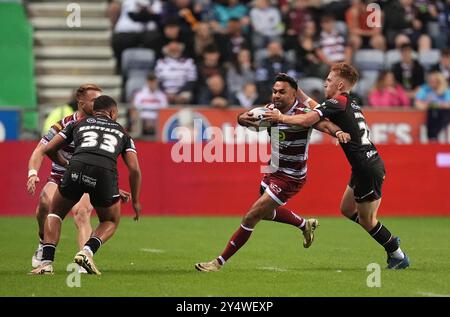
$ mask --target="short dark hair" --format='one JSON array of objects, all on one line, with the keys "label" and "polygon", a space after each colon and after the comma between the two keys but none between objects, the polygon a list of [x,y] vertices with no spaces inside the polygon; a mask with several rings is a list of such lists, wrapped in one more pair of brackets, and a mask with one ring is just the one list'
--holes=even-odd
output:
[{"label": "short dark hair", "polygon": [[352,86],[357,82],[359,78],[359,74],[357,70],[351,65],[343,62],[335,64],[334,64],[331,69],[332,72],[336,72],[338,76],[348,81]]},{"label": "short dark hair", "polygon": [[411,44],[411,43],[408,42],[406,43],[401,44],[399,49],[401,50],[399,51],[407,50],[405,49],[410,49],[412,50],[413,48]]},{"label": "short dark hair", "polygon": [[278,73],[275,78],[275,82],[279,81],[283,82],[287,82],[292,88],[296,90],[298,89],[298,85],[296,80],[290,76],[284,73]]},{"label": "short dark hair", "polygon": [[117,107],[117,103],[112,97],[105,95],[101,95],[94,100],[93,109],[95,111],[109,110],[112,108]]}]

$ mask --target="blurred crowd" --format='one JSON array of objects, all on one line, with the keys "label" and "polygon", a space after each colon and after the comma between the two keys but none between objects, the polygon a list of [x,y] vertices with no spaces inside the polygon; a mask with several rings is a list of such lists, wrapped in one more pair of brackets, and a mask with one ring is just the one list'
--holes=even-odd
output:
[{"label": "blurred crowd", "polygon": [[361,78],[353,93],[364,106],[417,108],[427,110],[429,123],[434,127],[428,130],[429,139],[435,139],[438,132],[450,121],[450,53],[449,46],[450,0],[401,0],[379,1],[356,0],[340,1],[318,0],[129,0],[112,1],[109,6],[108,13],[113,23],[112,47],[117,61],[117,72],[124,77],[124,100],[132,105],[129,114],[129,129],[135,129],[137,121],[144,134],[154,135],[157,110],[174,105],[196,105],[224,108],[233,106],[250,107],[270,102],[272,80],[277,73],[284,72],[298,79],[301,87],[318,99],[322,98],[323,80],[332,64],[343,61],[354,64],[359,70]]}]

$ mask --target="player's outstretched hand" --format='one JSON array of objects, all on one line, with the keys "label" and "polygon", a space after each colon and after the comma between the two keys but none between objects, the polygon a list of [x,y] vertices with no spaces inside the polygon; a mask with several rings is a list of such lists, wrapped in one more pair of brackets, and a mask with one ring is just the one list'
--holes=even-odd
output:
[{"label": "player's outstretched hand", "polygon": [[275,109],[268,111],[267,112],[263,114],[264,119],[273,123],[277,123],[282,122],[282,116],[281,112],[277,109],[275,107]]},{"label": "player's outstretched hand", "polygon": [[337,136],[336,136],[340,144],[341,143],[348,143],[351,139],[351,138],[350,134],[349,134],[345,132],[340,132],[342,133],[338,133]]},{"label": "player's outstretched hand", "polygon": [[141,204],[138,202],[133,202],[133,207],[135,214],[134,221],[138,221],[140,216],[141,210]]},{"label": "player's outstretched hand", "polygon": [[243,126],[248,127],[252,127],[257,128],[259,127],[257,123],[258,119],[254,117],[252,113],[249,113],[248,111],[241,114],[238,119],[238,123]]},{"label": "player's outstretched hand", "polygon": [[30,195],[34,195],[35,193],[36,188],[36,184],[40,181],[38,176],[37,175],[33,175],[29,177],[27,183],[27,190]]},{"label": "player's outstretched hand", "polygon": [[124,190],[120,189],[119,190],[120,200],[121,198],[122,202],[127,203],[131,200],[131,194],[128,192]]}]

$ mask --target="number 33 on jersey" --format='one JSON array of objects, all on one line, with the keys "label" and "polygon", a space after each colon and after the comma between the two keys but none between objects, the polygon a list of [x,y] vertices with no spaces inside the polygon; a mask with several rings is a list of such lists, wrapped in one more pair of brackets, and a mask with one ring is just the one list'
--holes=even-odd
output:
[{"label": "number 33 on jersey", "polygon": [[59,133],[65,140],[66,144],[74,141],[76,150],[72,158],[76,160],[76,157],[81,154],[85,157],[90,155],[91,159],[89,163],[93,165],[106,167],[108,166],[115,167],[118,155],[123,154],[128,151],[136,152],[134,142],[121,125],[107,117],[88,117],[69,125],[65,129]]}]

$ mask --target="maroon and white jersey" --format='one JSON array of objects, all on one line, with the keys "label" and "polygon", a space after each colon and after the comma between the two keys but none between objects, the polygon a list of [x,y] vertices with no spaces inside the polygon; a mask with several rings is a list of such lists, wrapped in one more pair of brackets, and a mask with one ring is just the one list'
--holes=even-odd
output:
[{"label": "maroon and white jersey", "polygon": [[[53,125],[51,127],[46,135],[42,137],[40,141],[42,144],[46,144],[56,135],[61,131],[67,127],[70,123],[75,122],[79,119],[78,113],[76,111],[75,113],[62,119]],[[75,150],[74,143],[72,142],[58,151],[65,159],[70,160]],[[65,168],[53,162],[52,163],[51,176],[64,176]]]},{"label": "maroon and white jersey", "polygon": [[[272,126],[269,132],[271,136],[272,149],[271,156],[271,167],[284,174],[296,179],[302,179],[306,176],[307,170],[308,147],[312,129],[298,126],[291,126],[279,123]],[[289,111],[283,114],[288,115],[304,114],[312,110],[296,101]],[[278,139],[276,141],[274,128],[278,128]],[[270,104],[265,107],[272,108],[274,104]],[[278,168],[276,165],[278,161]]]}]

